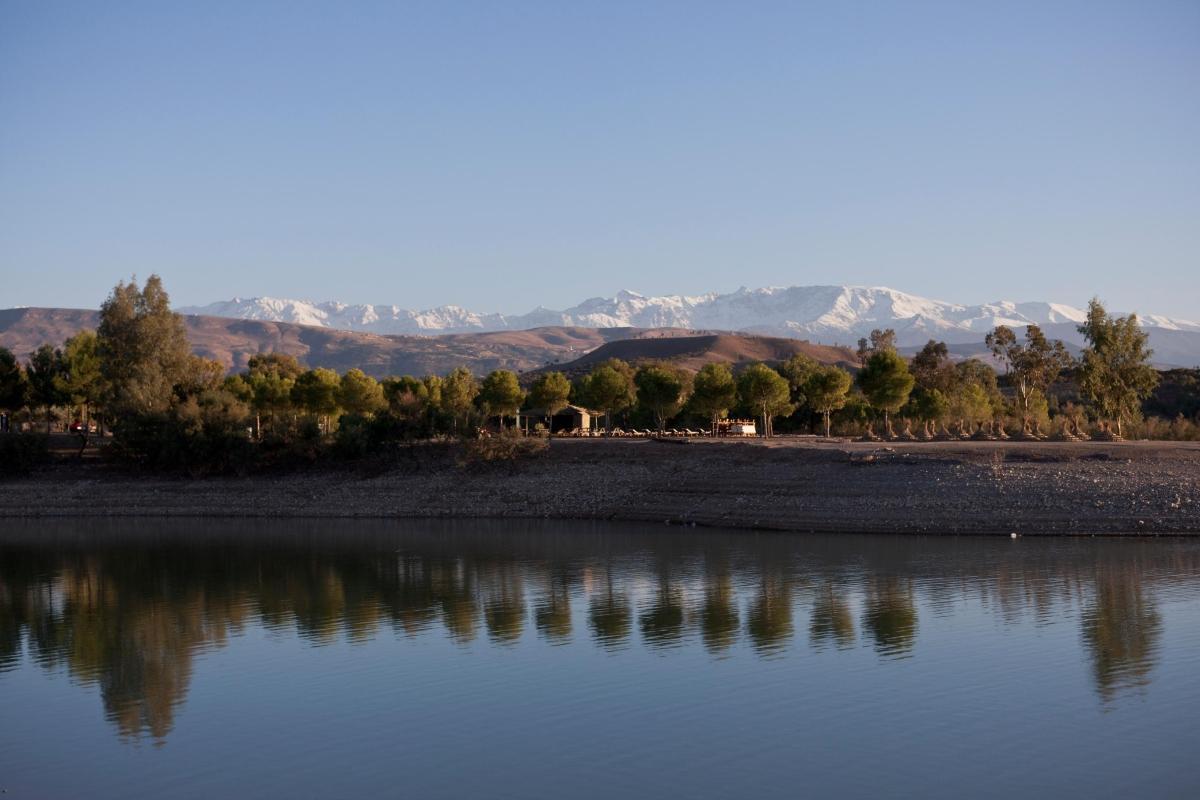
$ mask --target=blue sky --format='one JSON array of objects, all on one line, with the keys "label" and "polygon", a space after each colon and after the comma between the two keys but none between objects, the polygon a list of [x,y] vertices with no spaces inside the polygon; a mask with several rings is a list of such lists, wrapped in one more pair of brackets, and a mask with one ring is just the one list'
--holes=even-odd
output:
[{"label": "blue sky", "polygon": [[948,300],[1049,299],[1080,305],[1097,293],[1116,308],[1200,318],[1200,2],[697,2],[513,3],[395,2],[0,2],[0,305],[95,306],[119,278],[159,272],[179,305],[261,294],[424,307],[447,303],[507,312],[564,306],[625,287],[646,293],[695,293],[749,286],[825,283],[881,284]]}]

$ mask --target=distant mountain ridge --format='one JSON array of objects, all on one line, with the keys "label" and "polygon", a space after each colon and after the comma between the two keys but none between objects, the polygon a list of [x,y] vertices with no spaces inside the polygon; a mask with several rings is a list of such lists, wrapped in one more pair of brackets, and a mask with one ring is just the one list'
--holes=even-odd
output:
[{"label": "distant mountain ridge", "polygon": [[[180,308],[183,313],[298,324],[390,335],[430,335],[524,330],[549,326],[593,328],[678,328],[730,331],[780,337],[801,338],[824,344],[852,344],[875,328],[894,328],[900,347],[916,347],[933,338],[955,345],[981,345],[984,335],[1000,323],[1019,329],[1033,323],[1043,327],[1048,334],[1076,346],[1083,344],[1075,326],[1084,319],[1084,310],[1060,303],[1000,301],[977,305],[964,305],[925,298],[885,287],[837,286],[793,286],[738,290],[734,292],[650,297],[624,290],[609,298],[595,297],[560,312],[540,307],[524,315],[479,313],[452,305],[417,311],[393,305],[362,305],[269,298],[234,299],[202,306]],[[1190,367],[1200,363],[1200,323],[1154,315],[1138,315],[1150,335],[1157,363]]]},{"label": "distant mountain ridge", "polygon": [[[782,339],[743,334],[719,334],[675,328],[647,330],[631,328],[545,327],[527,330],[419,336],[384,335],[279,322],[235,319],[201,315],[184,315],[186,333],[193,353],[221,362],[228,370],[242,370],[254,354],[275,352],[293,355],[305,366],[330,368],[340,372],[356,367],[376,377],[403,374],[443,374],[464,365],[480,376],[496,368],[524,372],[548,367],[566,369],[573,375],[596,361],[615,356],[635,361],[650,359],[669,360],[695,369],[712,359],[737,364],[760,360],[779,361],[802,352],[824,363],[848,363],[854,359],[850,350],[814,345],[795,339]],[[0,347],[7,347],[23,360],[42,343],[60,346],[70,335],[97,327],[100,314],[95,310],[48,308],[0,309]],[[610,345],[621,345],[617,350],[606,349]]]}]

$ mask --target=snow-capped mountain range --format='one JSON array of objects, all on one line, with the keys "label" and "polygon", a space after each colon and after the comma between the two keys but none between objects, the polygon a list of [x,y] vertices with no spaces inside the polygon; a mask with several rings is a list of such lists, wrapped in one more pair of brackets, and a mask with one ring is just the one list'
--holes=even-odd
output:
[{"label": "snow-capped mountain range", "polygon": [[[833,286],[797,286],[748,289],[695,296],[676,295],[649,297],[625,290],[610,298],[592,298],[560,312],[540,307],[524,315],[482,314],[452,305],[417,311],[390,305],[351,305],[335,302],[313,302],[263,297],[232,300],[179,309],[182,313],[290,323],[384,334],[429,335],[527,329],[547,326],[675,328],[735,331],[806,339],[827,344],[852,344],[875,328],[894,328],[899,346],[917,346],[932,338],[954,345],[978,344],[997,324],[1020,328],[1032,323],[1041,326],[1049,335],[1077,345],[1083,342],[1074,327],[1085,318],[1082,309],[1058,303],[1000,301],[978,305],[963,305],[920,297],[885,287]],[[1200,323],[1150,315],[1138,315],[1142,325],[1148,330],[1158,363],[1191,366],[1200,363]]]}]

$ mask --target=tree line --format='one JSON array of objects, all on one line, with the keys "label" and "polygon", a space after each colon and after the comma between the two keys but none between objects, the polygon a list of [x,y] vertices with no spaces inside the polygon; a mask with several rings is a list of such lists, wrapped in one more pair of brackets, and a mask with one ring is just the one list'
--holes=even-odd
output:
[{"label": "tree line", "polygon": [[[1006,422],[1028,431],[1050,425],[1050,414],[1077,422],[1089,416],[1113,424],[1118,435],[1140,418],[1142,404],[1158,382],[1145,335],[1134,316],[1113,317],[1094,299],[1079,329],[1087,343],[1077,360],[1060,341],[1049,340],[1036,324],[1027,327],[1022,338],[1004,325],[987,334],[986,344],[1005,370],[1002,377],[981,360],[952,361],[946,344],[932,340],[908,361],[897,352],[893,330],[878,330],[859,342],[856,373],[799,354],[774,366],[758,362],[735,371],[728,363],[712,362],[693,372],[668,363],[631,364],[611,358],[574,380],[555,370],[522,376],[501,368],[479,378],[464,366],[443,375],[374,378],[355,368],[341,374],[322,368],[305,369],[294,357],[276,353],[254,355],[242,372],[228,376],[222,363],[191,354],[181,317],[172,310],[160,277],[152,276],[143,284],[120,282],[101,306],[99,328],[74,335],[59,348],[43,344],[22,365],[10,351],[0,349],[0,409],[51,429],[58,409],[67,409],[85,437],[94,424],[113,430],[115,452],[146,463],[222,462],[244,458],[249,447],[282,453],[299,448],[309,453],[329,443],[346,454],[358,454],[394,440],[477,434],[481,429],[507,430],[518,415],[539,420],[531,427],[549,432],[552,417],[572,403],[602,415],[606,434],[619,425],[664,430],[672,423],[715,429],[729,415],[754,417],[761,436],[773,436],[777,428],[873,435],[876,424],[891,435],[896,416],[929,430],[955,422],[960,430]],[[1069,373],[1077,390],[1064,404],[1050,390]]]}]

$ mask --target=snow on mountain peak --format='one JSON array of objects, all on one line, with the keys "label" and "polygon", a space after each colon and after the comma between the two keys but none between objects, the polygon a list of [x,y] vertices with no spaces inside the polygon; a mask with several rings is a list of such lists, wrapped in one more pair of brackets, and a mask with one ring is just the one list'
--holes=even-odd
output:
[{"label": "snow on mountain peak", "polygon": [[[916,346],[933,337],[951,344],[978,343],[996,324],[1019,328],[1034,323],[1046,329],[1048,334],[1076,344],[1081,341],[1074,327],[1086,317],[1081,309],[1059,303],[998,301],[969,306],[921,297],[887,287],[834,285],[746,288],[723,294],[647,296],[623,288],[612,297],[595,297],[562,311],[539,307],[524,315],[481,314],[452,304],[414,312],[394,305],[350,305],[332,301],[323,303],[267,297],[233,299],[204,306],[180,309],[185,313],[302,324],[386,334],[428,334],[515,330],[552,325],[591,327],[669,327],[740,331],[804,338],[830,344],[850,344],[876,328],[894,328],[900,346]],[[1147,314],[1139,319],[1148,330],[1173,332],[1165,353],[1163,343],[1151,338],[1159,359],[1187,365],[1200,362],[1200,324]]]}]

